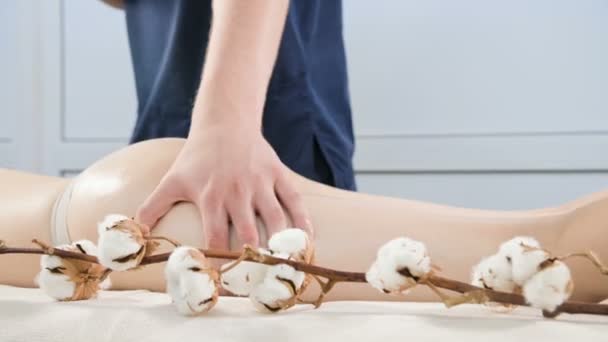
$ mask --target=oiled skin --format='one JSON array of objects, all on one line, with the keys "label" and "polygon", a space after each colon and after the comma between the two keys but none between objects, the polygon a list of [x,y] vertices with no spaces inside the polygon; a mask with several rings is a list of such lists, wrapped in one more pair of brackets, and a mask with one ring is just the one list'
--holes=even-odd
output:
[{"label": "oiled skin", "polygon": [[[574,251],[593,250],[608,260],[608,191],[600,192],[555,208],[525,211],[491,211],[457,208],[415,201],[350,192],[327,187],[293,174],[293,178],[312,217],[315,234],[316,263],[323,266],[347,271],[365,271],[371,263],[379,246],[394,237],[408,236],[426,243],[433,262],[441,267],[442,275],[461,280],[469,280],[471,267],[484,256],[494,253],[500,243],[516,235],[529,235],[538,239],[544,247],[559,255]],[[134,214],[137,207],[153,189],[176,156],[184,141],[180,139],[159,139],[126,147],[98,161],[76,179],[67,215],[70,238],[96,240],[96,223],[108,213]],[[0,202],[3,208],[0,218],[0,237],[12,245],[28,246],[32,237],[50,240],[50,212],[56,198],[69,181],[63,179],[26,174],[7,170],[0,170]],[[187,245],[202,246],[203,239],[201,220],[197,209],[189,203],[179,203],[162,220],[152,234],[172,237]],[[608,277],[599,275],[598,270],[583,260],[569,261],[575,281],[575,300],[597,301],[608,297]],[[13,255],[0,257],[0,283],[22,286],[34,286],[33,279],[38,270],[38,256]],[[153,265],[137,271],[112,275],[114,288],[164,290],[163,265]],[[329,296],[328,300],[388,300],[393,299],[364,284],[339,284]],[[409,300],[437,300],[431,292],[422,288],[413,290]],[[317,293],[316,285],[307,290],[309,299]],[[239,242],[233,238],[232,247],[238,250]]]}]

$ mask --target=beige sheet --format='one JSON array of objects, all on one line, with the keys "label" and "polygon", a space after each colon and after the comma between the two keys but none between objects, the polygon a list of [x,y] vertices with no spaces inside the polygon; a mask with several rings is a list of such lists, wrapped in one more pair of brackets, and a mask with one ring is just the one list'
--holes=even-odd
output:
[{"label": "beige sheet", "polygon": [[0,341],[60,341],[64,342],[137,341],[265,341],[376,341],[511,341],[608,341],[608,318],[585,315],[564,315],[556,320],[543,319],[537,312],[526,308],[520,308],[509,314],[495,313],[481,306],[467,305],[447,310],[439,304],[429,303],[361,302],[328,302],[316,311],[306,304],[275,315],[261,314],[254,311],[246,298],[222,298],[214,310],[206,316],[193,318],[181,317],[175,313],[167,295],[142,291],[103,291],[98,299],[81,302],[54,302],[36,289],[25,289],[0,285]]}]

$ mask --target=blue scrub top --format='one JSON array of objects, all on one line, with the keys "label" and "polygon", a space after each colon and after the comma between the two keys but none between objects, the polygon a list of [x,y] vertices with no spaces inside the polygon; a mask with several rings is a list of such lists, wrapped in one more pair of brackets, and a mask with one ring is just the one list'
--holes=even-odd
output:
[{"label": "blue scrub top", "polygon": [[[337,187],[354,190],[355,186],[352,164],[354,142],[345,55],[342,33],[342,0],[291,0],[280,48],[267,93],[262,125],[265,138],[272,145],[282,162],[296,172],[308,178]],[[131,142],[160,137],[186,137],[190,125],[191,111],[199,84],[208,40],[212,13],[210,0],[125,0],[125,6],[130,46],[134,68],[139,106],[137,119]]]}]

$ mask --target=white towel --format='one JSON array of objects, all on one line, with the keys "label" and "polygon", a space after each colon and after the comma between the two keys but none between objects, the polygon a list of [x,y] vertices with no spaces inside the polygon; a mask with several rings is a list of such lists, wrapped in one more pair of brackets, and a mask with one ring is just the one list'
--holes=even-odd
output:
[{"label": "white towel", "polygon": [[102,291],[98,299],[79,302],[55,302],[36,289],[26,289],[0,285],[0,341],[59,342],[186,341],[262,341],[266,342],[359,341],[501,341],[608,341],[608,317],[585,315],[562,315],[555,320],[542,318],[538,311],[521,307],[508,314],[499,314],[479,305],[465,305],[446,310],[440,303],[374,302],[329,302],[316,311],[309,305],[301,305],[280,314],[261,314],[254,310],[248,299],[221,297],[217,306],[206,316],[190,318],[180,316],[174,310],[167,295],[145,291]]}]

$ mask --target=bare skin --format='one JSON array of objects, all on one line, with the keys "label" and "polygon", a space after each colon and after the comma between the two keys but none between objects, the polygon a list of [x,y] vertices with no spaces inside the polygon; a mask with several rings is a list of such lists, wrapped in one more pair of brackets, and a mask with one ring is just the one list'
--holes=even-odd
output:
[{"label": "bare skin", "polygon": [[[484,256],[494,253],[500,243],[516,235],[531,235],[557,255],[591,249],[608,261],[608,191],[593,194],[558,207],[535,210],[506,212],[456,208],[429,203],[370,195],[333,189],[290,173],[291,180],[301,194],[315,229],[316,264],[346,271],[365,271],[372,262],[378,247],[388,240],[398,236],[407,236],[426,242],[434,263],[442,267],[442,276],[467,281],[472,266]],[[96,240],[96,223],[107,213],[134,214],[139,204],[151,192],[175,159],[184,143],[183,139],[161,139],[129,146],[104,158],[90,167],[76,179],[67,215],[70,238]],[[50,214],[55,199],[69,180],[31,175],[2,169],[0,176],[3,190],[0,194],[3,210],[0,216],[0,237],[13,245],[28,246],[31,237],[49,240]],[[201,247],[205,245],[204,227],[196,205],[184,202],[173,207],[159,223],[153,234],[171,237],[185,244]],[[574,300],[597,301],[608,297],[608,279],[583,259],[569,261],[575,281]],[[10,270],[0,272],[0,283],[34,287],[33,279],[39,268],[37,256],[0,256],[0,270]],[[126,289],[143,288],[162,291],[164,287],[162,265],[153,265],[142,270],[112,275],[115,288]],[[328,300],[387,300],[391,298],[363,284],[341,284],[329,295]],[[437,300],[428,290],[421,288],[413,291],[409,300]],[[231,248],[239,249],[238,233],[231,232]],[[314,287],[306,293],[312,298],[318,291]],[[263,234],[266,228],[258,222],[258,228]]]},{"label": "bare skin", "polygon": [[213,17],[209,42],[200,86],[192,113],[192,123],[186,144],[150,196],[144,199],[136,214],[138,220],[154,228],[157,222],[176,202],[185,201],[195,204],[201,214],[203,223],[206,247],[224,249],[228,247],[228,222],[232,222],[240,241],[256,246],[260,239],[255,224],[256,211],[271,233],[286,227],[286,216],[281,207],[281,203],[297,225],[307,230],[311,229],[308,213],[296,186],[292,183],[288,168],[282,163],[272,148],[262,135],[261,124],[266,92],[277,54],[289,4],[289,0],[216,0],[212,3]]}]

